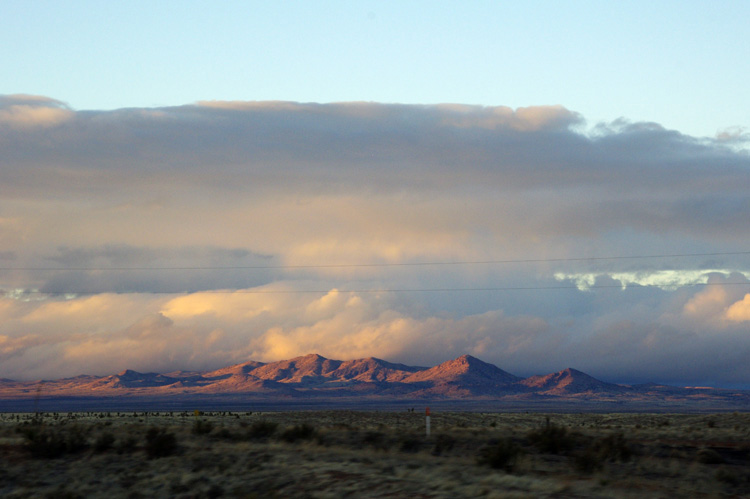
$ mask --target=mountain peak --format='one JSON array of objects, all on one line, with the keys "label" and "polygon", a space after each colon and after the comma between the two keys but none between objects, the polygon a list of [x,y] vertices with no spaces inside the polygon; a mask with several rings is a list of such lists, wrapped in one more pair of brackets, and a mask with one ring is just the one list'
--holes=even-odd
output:
[{"label": "mountain peak", "polygon": [[463,355],[455,359],[447,361],[432,368],[418,372],[406,379],[407,382],[428,381],[443,383],[458,383],[479,384],[489,382],[493,384],[506,384],[516,382],[519,378],[491,364],[469,355]]},{"label": "mountain peak", "polygon": [[296,357],[288,360],[283,360],[266,364],[250,371],[249,373],[262,379],[282,382],[286,383],[293,382],[300,382],[305,379],[310,380],[315,378],[319,379],[324,378],[341,365],[342,361],[330,360],[318,354],[308,354],[308,355]]},{"label": "mountain peak", "polygon": [[537,389],[549,394],[562,394],[592,392],[620,392],[626,389],[621,386],[601,381],[581,371],[571,368],[567,368],[558,372],[545,375],[539,375],[530,377],[523,380],[520,383],[530,388]]},{"label": "mountain peak", "polygon": [[315,353],[305,355],[296,357],[289,360],[298,360],[302,359],[309,360],[319,360],[323,361],[328,360],[327,358]]}]

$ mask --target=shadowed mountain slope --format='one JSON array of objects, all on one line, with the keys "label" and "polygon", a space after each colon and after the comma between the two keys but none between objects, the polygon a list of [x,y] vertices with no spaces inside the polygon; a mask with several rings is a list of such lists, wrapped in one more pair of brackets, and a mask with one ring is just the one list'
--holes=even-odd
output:
[{"label": "shadowed mountain slope", "polygon": [[140,373],[129,369],[117,374],[100,378],[88,384],[92,389],[111,388],[152,388],[170,385],[178,381],[177,379],[156,373]]},{"label": "shadowed mountain slope", "polygon": [[615,384],[603,382],[584,373],[575,369],[568,368],[558,372],[546,375],[533,376],[520,381],[519,383],[533,390],[544,394],[555,395],[564,395],[590,393],[622,393],[631,390],[630,388]]},{"label": "shadowed mountain slope", "polygon": [[265,365],[264,363],[255,361],[249,361],[244,363],[229,366],[216,370],[205,373],[189,373],[192,374],[200,374],[205,378],[216,378],[218,379],[237,374],[246,374],[251,372],[256,369]]}]

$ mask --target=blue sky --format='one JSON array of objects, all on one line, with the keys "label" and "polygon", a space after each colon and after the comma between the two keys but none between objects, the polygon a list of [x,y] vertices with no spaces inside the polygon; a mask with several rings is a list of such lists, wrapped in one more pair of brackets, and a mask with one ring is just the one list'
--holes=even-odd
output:
[{"label": "blue sky", "polygon": [[2,6],[0,102],[0,378],[33,379],[139,370],[211,369],[248,360],[272,361],[315,352],[339,360],[373,356],[414,365],[431,365],[469,353],[523,377],[574,367],[607,381],[750,387],[750,156],[748,152],[750,49],[745,32],[750,2],[484,2],[440,3],[416,2],[1,2]]},{"label": "blue sky", "polygon": [[35,1],[4,1],[0,62],[5,69],[0,92],[45,95],[62,101],[79,110],[182,105],[204,100],[283,100],[307,102],[367,101],[416,104],[456,103],[511,107],[559,104],[582,114],[590,125],[623,117],[632,121],[652,121],[693,136],[712,136],[728,127],[748,127],[750,100],[745,83],[750,80],[750,44],[746,43],[746,22],[750,17],[750,4],[742,1],[518,2],[242,2],[166,1],[157,2]]}]

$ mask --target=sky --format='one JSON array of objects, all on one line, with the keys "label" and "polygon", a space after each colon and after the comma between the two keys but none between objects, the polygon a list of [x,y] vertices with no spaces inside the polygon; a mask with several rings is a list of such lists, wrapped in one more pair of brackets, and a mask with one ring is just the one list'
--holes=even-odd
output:
[{"label": "sky", "polygon": [[431,365],[469,353],[522,377],[574,367],[605,381],[750,388],[750,211],[749,96],[739,88],[750,74],[750,49],[739,26],[750,14],[747,2],[525,2],[520,5],[479,2],[432,5],[425,2],[287,2],[278,4],[217,2],[5,2],[2,42],[0,90],[0,377],[25,380],[136,370],[210,369],[250,360],[273,361],[314,352],[341,360],[371,356],[414,365]]}]

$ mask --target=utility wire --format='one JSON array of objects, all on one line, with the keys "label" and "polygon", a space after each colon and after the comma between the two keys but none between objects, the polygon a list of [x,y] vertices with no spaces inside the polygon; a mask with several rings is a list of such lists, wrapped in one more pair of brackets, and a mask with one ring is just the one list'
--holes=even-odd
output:
[{"label": "utility wire", "polygon": [[0,267],[1,271],[12,271],[16,270],[29,271],[144,271],[195,270],[284,270],[307,269],[344,268],[366,268],[440,266],[464,265],[501,264],[570,262],[591,261],[653,259],[720,256],[750,255],[750,251],[731,252],[664,254],[621,256],[558,258],[523,259],[447,261],[386,263],[321,264],[291,265],[257,265],[235,266],[192,266],[104,267]]},{"label": "utility wire", "polygon": [[[503,292],[503,291],[569,290],[612,289],[612,288],[626,289],[643,289],[669,286],[630,284],[624,286],[620,284],[591,285],[580,287],[575,285],[548,286],[475,287],[475,288],[396,288],[396,289],[338,289],[339,288],[325,289],[325,290],[258,290],[258,289],[221,289],[221,290],[199,290],[199,291],[50,291],[29,290],[18,293],[19,295],[69,296],[93,295],[102,293],[114,293],[114,294],[156,294],[156,295],[201,294],[329,294],[334,289],[340,293],[415,293],[415,292]],[[741,282],[724,282],[725,283],[705,282],[679,284],[680,287],[687,287],[687,286],[747,286],[750,284]],[[12,292],[6,290],[6,296]]]}]

